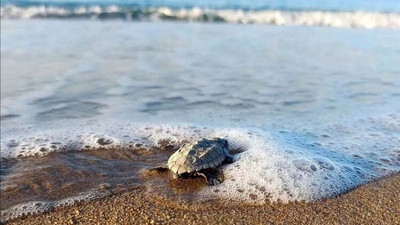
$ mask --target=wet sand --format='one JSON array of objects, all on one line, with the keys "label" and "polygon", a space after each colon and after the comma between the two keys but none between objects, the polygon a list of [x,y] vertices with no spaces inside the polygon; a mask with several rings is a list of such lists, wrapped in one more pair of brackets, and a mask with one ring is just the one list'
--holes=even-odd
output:
[{"label": "wet sand", "polygon": [[142,188],[135,189],[91,202],[87,202],[39,215],[30,216],[9,222],[9,224],[232,224],[356,224],[400,224],[400,174],[398,173],[392,176],[370,183],[338,197],[311,203],[300,202],[285,204],[280,203],[261,205],[252,205],[228,202],[188,203],[173,201],[154,195],[146,194]]}]

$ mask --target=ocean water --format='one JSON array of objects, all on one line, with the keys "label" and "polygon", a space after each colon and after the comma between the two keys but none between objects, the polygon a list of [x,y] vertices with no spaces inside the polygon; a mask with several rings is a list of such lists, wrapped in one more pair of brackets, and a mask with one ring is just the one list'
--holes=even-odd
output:
[{"label": "ocean water", "polygon": [[[2,1],[1,12],[1,204],[2,221],[33,213],[38,213],[57,207],[104,196],[116,191],[143,187],[147,192],[160,194],[167,189],[170,198],[197,201],[213,198],[242,200],[258,204],[269,202],[313,201],[341,194],[366,183],[400,171],[400,27],[399,4],[395,1],[289,1],[256,1],[250,6],[244,1],[120,1]],[[147,169],[161,164],[185,141],[214,137],[227,138],[235,156],[235,163],[222,166],[225,182],[214,187],[206,187],[201,180],[172,182],[166,175],[150,179],[143,175]]]}]

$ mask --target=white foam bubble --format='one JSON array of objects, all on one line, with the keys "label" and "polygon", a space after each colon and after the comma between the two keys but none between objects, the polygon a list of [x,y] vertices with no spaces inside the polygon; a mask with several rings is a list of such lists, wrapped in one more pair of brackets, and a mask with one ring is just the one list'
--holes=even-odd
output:
[{"label": "white foam bubble", "polygon": [[304,154],[304,152],[295,150],[291,147],[283,143],[277,142],[277,140],[264,134],[263,138],[248,140],[251,144],[247,146],[247,151],[241,154],[234,164],[226,166],[224,173],[226,181],[219,186],[211,188],[205,191],[205,195],[222,196],[234,199],[241,199],[253,202],[262,203],[266,201],[280,201],[284,202],[305,200],[308,201],[330,196],[340,193],[344,190],[348,190],[355,185],[361,183],[361,179],[354,179],[356,174],[344,171],[339,163],[333,163],[329,159],[318,156],[318,153],[312,153]]},{"label": "white foam bubble", "polygon": [[33,201],[16,205],[0,212],[1,218],[0,223],[4,223],[10,220],[18,218],[23,216],[32,215],[38,214],[50,211],[55,209],[72,205],[85,201],[95,200],[109,195],[109,193],[105,191],[101,192],[95,191],[91,191],[93,192],[82,193],[76,196],[71,197],[55,201]]}]

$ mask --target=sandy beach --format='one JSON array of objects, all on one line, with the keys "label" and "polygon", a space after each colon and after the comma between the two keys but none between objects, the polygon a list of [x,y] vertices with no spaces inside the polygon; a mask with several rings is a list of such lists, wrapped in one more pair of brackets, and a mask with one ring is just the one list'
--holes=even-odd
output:
[{"label": "sandy beach", "polygon": [[40,215],[30,216],[9,222],[8,224],[233,224],[354,224],[400,224],[400,174],[396,174],[390,177],[365,185],[338,197],[310,203],[296,202],[298,203],[280,204],[252,205],[236,203],[218,202],[192,203],[177,202],[155,196],[149,196],[142,189],[133,190],[91,202],[83,203]]}]

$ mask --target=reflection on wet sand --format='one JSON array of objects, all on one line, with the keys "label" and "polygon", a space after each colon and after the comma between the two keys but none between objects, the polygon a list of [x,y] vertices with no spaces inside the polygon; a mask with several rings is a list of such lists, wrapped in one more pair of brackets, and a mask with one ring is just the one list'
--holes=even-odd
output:
[{"label": "reflection on wet sand", "polygon": [[[165,164],[172,153],[177,149],[167,141],[161,141],[158,147],[149,148],[145,147],[119,148],[108,149],[102,148],[91,150],[60,152],[54,152],[42,157],[27,157],[16,159],[1,159],[1,203],[2,217],[20,217],[16,211],[19,207],[28,214],[37,213],[50,210],[60,205],[58,201],[83,195],[79,200],[70,201],[72,204],[86,200],[85,195],[90,199],[101,197],[134,189],[140,189],[148,193],[188,202],[198,200],[195,194],[207,186],[202,177],[180,180],[173,180],[170,171],[158,172],[149,169]],[[24,203],[28,202],[33,206],[30,211]],[[15,207],[15,210],[8,210]]]}]

